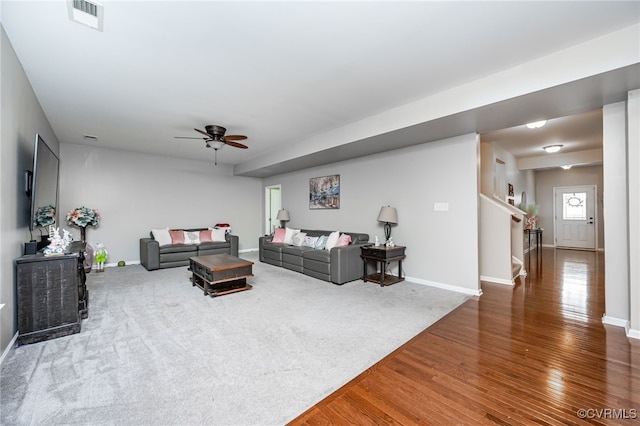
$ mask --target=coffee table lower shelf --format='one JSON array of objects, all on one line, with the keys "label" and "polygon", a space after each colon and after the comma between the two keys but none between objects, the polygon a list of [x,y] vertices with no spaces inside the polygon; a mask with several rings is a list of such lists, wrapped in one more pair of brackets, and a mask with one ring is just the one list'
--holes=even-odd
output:
[{"label": "coffee table lower shelf", "polygon": [[198,275],[194,273],[190,279],[193,285],[204,291],[205,296],[208,295],[212,297],[220,296],[228,294],[252,289],[252,285],[246,283],[246,278],[236,279],[222,282],[212,283],[208,282]]}]

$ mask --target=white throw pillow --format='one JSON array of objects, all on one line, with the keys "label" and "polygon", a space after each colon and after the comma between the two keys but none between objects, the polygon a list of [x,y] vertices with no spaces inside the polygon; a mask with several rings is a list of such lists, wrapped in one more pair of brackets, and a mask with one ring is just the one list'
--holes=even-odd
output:
[{"label": "white throw pillow", "polygon": [[225,242],[226,240],[225,235],[226,231],[224,228],[214,229],[216,228],[212,229],[212,240],[215,242]]},{"label": "white throw pillow", "polygon": [[339,231],[335,231],[330,234],[325,245],[325,250],[330,250],[335,246],[339,239],[340,235]]},{"label": "white throw pillow", "polygon": [[305,242],[306,233],[302,232],[297,232],[292,238],[292,244],[295,246],[299,246],[297,247],[303,246],[304,240]]},{"label": "white throw pillow", "polygon": [[300,232],[300,230],[299,230],[288,228],[287,227],[285,231],[284,244],[292,245],[292,239],[294,235]]},{"label": "white throw pillow", "polygon": [[165,229],[152,229],[151,231],[154,239],[158,242],[160,246],[170,245],[172,244],[172,240],[168,228],[163,228]]}]

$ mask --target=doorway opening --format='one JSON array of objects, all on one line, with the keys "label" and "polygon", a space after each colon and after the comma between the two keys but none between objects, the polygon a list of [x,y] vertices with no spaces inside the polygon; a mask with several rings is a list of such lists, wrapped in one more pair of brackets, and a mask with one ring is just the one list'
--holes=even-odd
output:
[{"label": "doorway opening", "polygon": [[278,185],[265,186],[265,234],[271,234],[275,228],[279,225],[277,218],[277,214],[281,207],[281,186],[279,183]]}]

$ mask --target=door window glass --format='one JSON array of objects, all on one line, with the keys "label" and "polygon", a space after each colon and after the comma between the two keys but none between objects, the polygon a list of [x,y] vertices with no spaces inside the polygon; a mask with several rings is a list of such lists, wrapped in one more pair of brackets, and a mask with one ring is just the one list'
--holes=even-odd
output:
[{"label": "door window glass", "polygon": [[587,215],[586,208],[586,192],[581,192],[577,193],[563,193],[563,220],[586,220]]}]

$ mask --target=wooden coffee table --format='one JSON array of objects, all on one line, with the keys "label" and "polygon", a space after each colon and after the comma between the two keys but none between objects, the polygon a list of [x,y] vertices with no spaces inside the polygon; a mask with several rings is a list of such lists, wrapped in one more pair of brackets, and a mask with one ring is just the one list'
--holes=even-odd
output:
[{"label": "wooden coffee table", "polygon": [[253,276],[252,269],[253,262],[248,261],[237,257],[226,254],[211,255],[191,257],[189,269],[192,273],[191,281],[193,286],[197,286],[203,290],[205,296],[208,295],[214,297],[237,292],[252,289],[251,285],[246,283],[246,279]]}]

